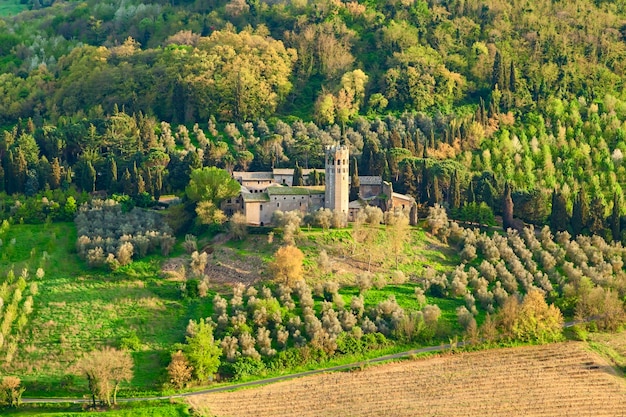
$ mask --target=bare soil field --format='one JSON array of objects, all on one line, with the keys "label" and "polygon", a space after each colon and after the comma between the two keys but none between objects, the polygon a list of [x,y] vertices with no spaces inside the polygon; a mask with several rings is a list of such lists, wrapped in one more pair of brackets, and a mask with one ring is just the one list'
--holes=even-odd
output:
[{"label": "bare soil field", "polygon": [[371,367],[361,371],[325,374],[278,383],[254,389],[192,397],[188,400],[193,408],[220,417],[251,416],[504,416],[626,416],[626,383],[602,357],[588,350],[586,344],[578,341],[552,345],[512,348],[448,355]]}]

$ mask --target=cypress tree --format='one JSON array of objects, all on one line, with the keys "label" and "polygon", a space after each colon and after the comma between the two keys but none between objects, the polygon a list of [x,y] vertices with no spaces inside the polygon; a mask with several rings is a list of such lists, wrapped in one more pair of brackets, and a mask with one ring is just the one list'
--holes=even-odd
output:
[{"label": "cypress tree", "polygon": [[516,92],[517,88],[516,89],[517,82],[516,78],[514,62],[512,60],[510,64],[509,85],[509,90],[514,93]]},{"label": "cypress tree", "polygon": [[161,195],[162,187],[163,189],[162,175],[162,171],[157,169],[155,177],[154,196],[155,200],[158,202]]},{"label": "cypress tree", "polygon": [[468,204],[476,201],[475,196],[474,185],[474,181],[470,181],[469,186],[467,192],[466,200]]},{"label": "cypress tree", "polygon": [[453,209],[458,209],[461,204],[461,196],[459,176],[457,170],[455,170],[451,178],[450,187],[450,207]]},{"label": "cypress tree", "polygon": [[321,185],[321,182],[320,175],[318,171],[314,169],[310,175],[313,178],[311,179],[312,185],[316,186]]},{"label": "cypress tree", "polygon": [[116,188],[118,179],[117,164],[115,159],[112,157],[108,159],[107,170],[107,181],[106,188],[111,191],[114,191]]},{"label": "cypress tree", "polygon": [[588,215],[587,198],[585,190],[582,187],[577,194],[574,201],[573,210],[571,220],[571,227],[574,238],[582,233],[583,229],[587,223],[588,219]]},{"label": "cypress tree", "polygon": [[554,190],[552,197],[552,206],[550,218],[550,227],[553,232],[563,231],[567,230],[570,220],[567,210],[566,203],[565,199],[562,194]]},{"label": "cypress tree", "polygon": [[613,206],[611,220],[611,225],[612,235],[613,241],[617,241],[621,240],[620,214],[621,202],[618,194],[615,191],[613,198]]},{"label": "cypress tree", "polygon": [[124,194],[131,196],[133,195],[134,186],[133,188],[133,186],[132,177],[128,168],[126,168],[122,177],[122,185]]},{"label": "cypress tree", "polygon": [[481,191],[481,201],[488,205],[489,207],[493,209],[495,205],[495,201],[494,197],[495,195],[495,191],[493,186],[489,180],[485,179],[482,184]]},{"label": "cypress tree", "polygon": [[433,176],[432,185],[429,197],[429,202],[431,205],[440,204],[442,200],[441,191],[439,185],[439,181],[437,176]]},{"label": "cypress tree", "polygon": [[55,157],[51,164],[48,182],[51,188],[52,189],[56,189],[60,187],[61,183],[61,167],[59,161],[59,159]]},{"label": "cypress tree", "polygon": [[352,201],[357,200],[359,197],[360,182],[359,177],[357,159],[353,157],[353,167],[351,177],[350,193],[349,200]]},{"label": "cypress tree", "polygon": [[139,195],[145,192],[146,192],[146,184],[144,179],[142,175],[138,173],[136,183],[137,183],[136,194]]},{"label": "cypress tree", "polygon": [[604,222],[605,206],[603,200],[599,197],[595,197],[591,202],[588,219],[588,226],[589,230],[592,234],[596,234],[600,235],[604,228]]},{"label": "cypress tree", "polygon": [[25,195],[30,196],[34,196],[39,190],[39,185],[38,176],[34,168],[27,171],[25,187]]},{"label": "cypress tree", "polygon": [[294,170],[292,185],[295,186],[302,186],[303,184],[303,176],[302,169],[299,165],[297,161]]},{"label": "cypress tree", "polygon": [[500,52],[496,50],[492,72],[492,88],[498,87],[501,91],[506,89],[506,83],[504,65]]},{"label": "cypress tree", "polygon": [[405,161],[406,162],[403,166],[402,181],[404,190],[403,190],[406,194],[411,196],[416,197],[418,193],[417,184],[417,180],[414,173],[411,162]]},{"label": "cypress tree", "polygon": [[430,198],[430,192],[431,186],[429,173],[425,163],[425,161],[422,166],[421,178],[419,192],[419,199],[420,203],[424,203],[425,204],[429,202]]},{"label": "cypress tree", "polygon": [[511,188],[508,182],[506,182],[504,188],[503,196],[502,201],[502,210],[503,228],[505,231],[510,228],[514,227],[513,216],[514,207],[511,195]]}]

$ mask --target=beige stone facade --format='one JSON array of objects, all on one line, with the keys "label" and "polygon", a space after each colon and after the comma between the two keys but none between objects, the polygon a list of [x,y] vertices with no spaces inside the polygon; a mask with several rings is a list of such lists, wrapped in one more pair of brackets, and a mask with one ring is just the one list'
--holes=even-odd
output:
[{"label": "beige stone facade", "polygon": [[[345,213],[350,221],[354,220],[359,210],[366,205],[378,206],[384,211],[396,208],[414,210],[416,201],[411,197],[393,192],[391,183],[383,181],[380,176],[360,177],[359,200],[349,202],[350,183],[349,168],[349,148],[338,144],[326,148],[325,171],[317,170],[325,174],[326,186],[292,186],[294,169],[290,168],[276,168],[271,172],[234,172],[233,176],[242,186],[240,195],[223,203],[222,208],[228,216],[236,212],[244,213],[249,225],[263,226],[271,224],[273,215],[278,210],[285,212],[297,210],[304,214],[324,208]],[[303,176],[306,182],[308,175],[312,174],[313,169],[303,169]]]}]

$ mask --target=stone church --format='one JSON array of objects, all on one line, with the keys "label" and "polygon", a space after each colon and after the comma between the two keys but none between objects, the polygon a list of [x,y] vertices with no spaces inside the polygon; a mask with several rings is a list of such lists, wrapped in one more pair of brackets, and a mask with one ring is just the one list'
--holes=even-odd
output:
[{"label": "stone church", "polygon": [[[391,183],[383,181],[381,177],[360,177],[359,199],[350,202],[349,150],[347,146],[337,144],[326,147],[324,174],[325,174],[325,185],[319,186],[308,185],[302,186],[292,186],[294,169],[275,169],[270,172],[233,172],[233,176],[241,185],[240,195],[223,203],[222,208],[228,216],[236,212],[243,212],[249,225],[263,226],[271,224],[273,213],[278,210],[285,211],[299,210],[304,213],[311,212],[324,208],[345,213],[349,221],[353,220],[360,209],[366,205],[377,205],[384,211],[399,208],[410,210],[415,206],[415,200],[411,197],[393,192]],[[304,178],[313,174],[314,169],[303,169]]]}]

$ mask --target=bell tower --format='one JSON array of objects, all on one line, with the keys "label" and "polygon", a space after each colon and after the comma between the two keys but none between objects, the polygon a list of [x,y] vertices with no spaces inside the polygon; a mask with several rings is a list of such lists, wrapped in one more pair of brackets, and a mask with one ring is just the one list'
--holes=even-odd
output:
[{"label": "bell tower", "polygon": [[326,146],[325,167],[325,181],[326,185],[325,192],[325,208],[348,214],[349,192],[349,150],[347,146],[337,144]]}]

